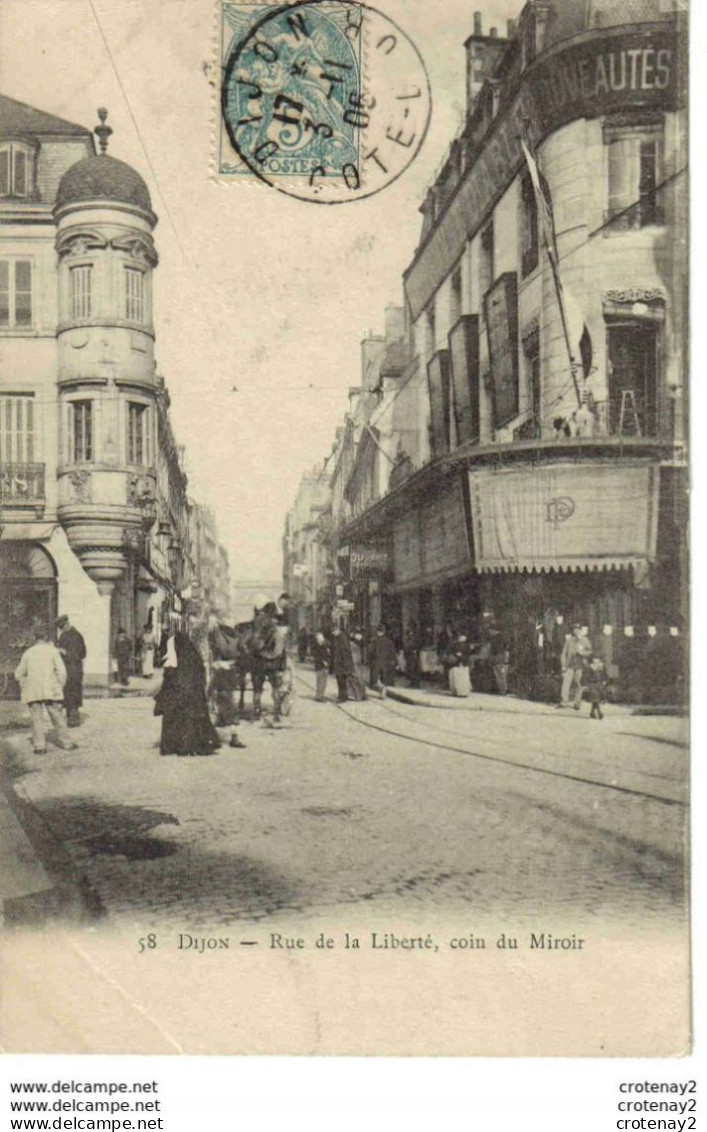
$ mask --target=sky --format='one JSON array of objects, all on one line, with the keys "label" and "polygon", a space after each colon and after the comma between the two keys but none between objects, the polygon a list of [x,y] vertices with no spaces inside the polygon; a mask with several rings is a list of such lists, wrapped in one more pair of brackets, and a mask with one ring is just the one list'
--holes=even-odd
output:
[{"label": "sky", "polygon": [[[398,181],[367,200],[330,207],[294,200],[259,183],[221,184],[212,171],[217,99],[217,6],[210,0],[5,0],[0,7],[0,90],[7,95],[91,129],[97,122],[96,108],[106,106],[113,131],[108,152],[132,165],[145,177],[159,221],[155,234],[160,263],[153,282],[157,369],[166,379],[172,399],[172,417],[178,441],[186,447],[191,495],[215,508],[221,540],[229,552],[232,579],[280,577],[282,530],[302,473],[325,458],[347,409],[347,389],[360,383],[360,342],[369,332],[382,333],[385,306],[402,302],[402,274],[412,257],[420,236],[419,206],[464,115],[464,40],[472,31],[474,5],[458,0],[380,0],[379,5],[417,44],[429,72],[433,103],[431,127],[419,155]],[[519,14],[521,0],[478,0],[486,29]]]}]

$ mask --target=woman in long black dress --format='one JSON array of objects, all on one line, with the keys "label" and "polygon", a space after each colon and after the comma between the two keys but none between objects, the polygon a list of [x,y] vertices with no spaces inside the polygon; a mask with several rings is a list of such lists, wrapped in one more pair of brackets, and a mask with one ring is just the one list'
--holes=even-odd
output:
[{"label": "woman in long black dress", "polygon": [[171,648],[167,650],[162,687],[158,695],[158,708],[162,715],[162,727],[160,750],[161,755],[210,755],[221,745],[218,735],[209,718],[206,695],[205,667],[197,649],[185,633],[178,632],[174,638],[174,654],[170,659]]}]

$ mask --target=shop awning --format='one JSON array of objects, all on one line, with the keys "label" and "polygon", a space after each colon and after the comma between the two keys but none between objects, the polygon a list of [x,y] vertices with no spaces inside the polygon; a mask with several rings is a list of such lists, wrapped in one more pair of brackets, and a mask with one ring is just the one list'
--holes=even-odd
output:
[{"label": "shop awning", "polygon": [[631,466],[555,464],[546,467],[472,470],[469,474],[476,568],[483,572],[578,570],[602,570],[645,566],[655,559],[658,503],[658,468],[644,464]]}]

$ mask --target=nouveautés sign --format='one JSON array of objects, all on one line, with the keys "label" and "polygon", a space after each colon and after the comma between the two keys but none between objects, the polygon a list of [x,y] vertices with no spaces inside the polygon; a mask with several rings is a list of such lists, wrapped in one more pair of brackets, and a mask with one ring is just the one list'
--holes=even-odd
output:
[{"label": "nouveaut\u00e9s sign", "polygon": [[573,120],[634,109],[675,110],[681,102],[683,81],[676,32],[669,27],[653,27],[640,31],[598,34],[539,58],[521,77],[518,93],[505,111],[501,111],[493,130],[480,153],[475,156],[451,202],[406,273],[405,287],[413,319],[417,319],[469,240],[485,220],[497,197],[504,191],[524,162],[519,139],[527,136],[535,145],[552,131]]}]

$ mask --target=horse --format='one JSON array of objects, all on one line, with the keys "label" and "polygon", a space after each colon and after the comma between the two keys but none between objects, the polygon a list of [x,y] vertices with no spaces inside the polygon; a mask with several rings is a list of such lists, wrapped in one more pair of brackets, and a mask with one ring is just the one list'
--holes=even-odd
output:
[{"label": "horse", "polygon": [[[237,713],[242,716],[245,706],[245,694],[247,677],[250,673],[253,690],[254,719],[259,719],[262,714],[262,693],[265,681],[269,680],[272,688],[274,705],[274,719],[279,719],[284,705],[283,672],[285,655],[285,638],[275,618],[258,612],[253,621],[238,623],[233,629],[214,620],[209,629],[209,643],[213,654],[217,659],[233,662],[233,684],[240,692]],[[230,699],[232,688],[227,692]]]}]

